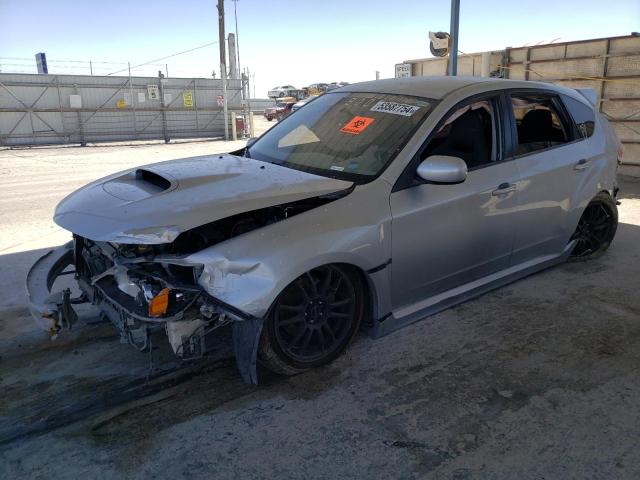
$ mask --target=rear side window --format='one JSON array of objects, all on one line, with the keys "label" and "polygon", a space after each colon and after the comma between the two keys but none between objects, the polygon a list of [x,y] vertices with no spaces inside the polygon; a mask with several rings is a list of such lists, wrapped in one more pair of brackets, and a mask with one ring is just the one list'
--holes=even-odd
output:
[{"label": "rear side window", "polygon": [[571,138],[570,129],[563,121],[553,101],[554,97],[546,95],[511,95],[511,101],[516,124],[518,141],[515,154],[521,155],[567,143]]},{"label": "rear side window", "polygon": [[595,114],[592,107],[570,97],[562,95],[562,99],[576,125],[577,131],[580,138],[587,138],[593,135],[595,125]]}]

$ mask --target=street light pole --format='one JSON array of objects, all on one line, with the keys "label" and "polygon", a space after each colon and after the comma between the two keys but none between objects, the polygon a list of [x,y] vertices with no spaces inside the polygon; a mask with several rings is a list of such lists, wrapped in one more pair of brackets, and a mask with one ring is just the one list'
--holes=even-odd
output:
[{"label": "street light pole", "polygon": [[458,45],[459,23],[460,0],[451,0],[450,36],[451,43],[449,57],[449,76],[457,76]]}]

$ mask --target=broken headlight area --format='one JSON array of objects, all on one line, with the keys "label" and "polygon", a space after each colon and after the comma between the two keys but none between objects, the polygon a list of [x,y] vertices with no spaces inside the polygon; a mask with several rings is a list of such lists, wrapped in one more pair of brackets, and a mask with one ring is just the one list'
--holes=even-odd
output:
[{"label": "broken headlight area", "polygon": [[141,350],[149,349],[153,332],[164,330],[175,354],[182,359],[199,358],[208,352],[214,344],[211,333],[215,330],[234,321],[243,319],[240,315],[210,296],[196,283],[202,270],[201,266],[188,266],[173,264],[169,257],[155,258],[155,250],[145,245],[126,246],[92,241],[75,236],[75,247],[76,279],[88,299],[101,310],[102,314],[112,322],[120,334],[121,340]]}]

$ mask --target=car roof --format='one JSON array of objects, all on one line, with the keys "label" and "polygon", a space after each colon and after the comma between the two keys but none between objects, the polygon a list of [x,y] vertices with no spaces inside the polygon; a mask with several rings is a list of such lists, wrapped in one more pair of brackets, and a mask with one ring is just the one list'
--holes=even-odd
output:
[{"label": "car roof", "polygon": [[371,92],[408,95],[429,98],[438,100],[445,97],[454,91],[475,84],[486,84],[488,90],[499,88],[536,88],[560,90],[560,89],[548,83],[480,77],[460,76],[433,76],[431,77],[414,77],[396,78],[363,82],[348,85],[333,92]]}]

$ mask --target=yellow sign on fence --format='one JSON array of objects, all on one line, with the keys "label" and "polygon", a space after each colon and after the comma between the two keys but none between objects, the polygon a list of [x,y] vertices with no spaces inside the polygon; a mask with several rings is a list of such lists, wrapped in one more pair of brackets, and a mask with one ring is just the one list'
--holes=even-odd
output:
[{"label": "yellow sign on fence", "polygon": [[183,92],[183,103],[185,108],[192,108],[193,106],[193,92],[191,91],[187,91]]},{"label": "yellow sign on fence", "polygon": [[123,99],[118,99],[116,102],[116,107],[120,109],[123,108],[125,108],[127,104],[125,100]]}]

